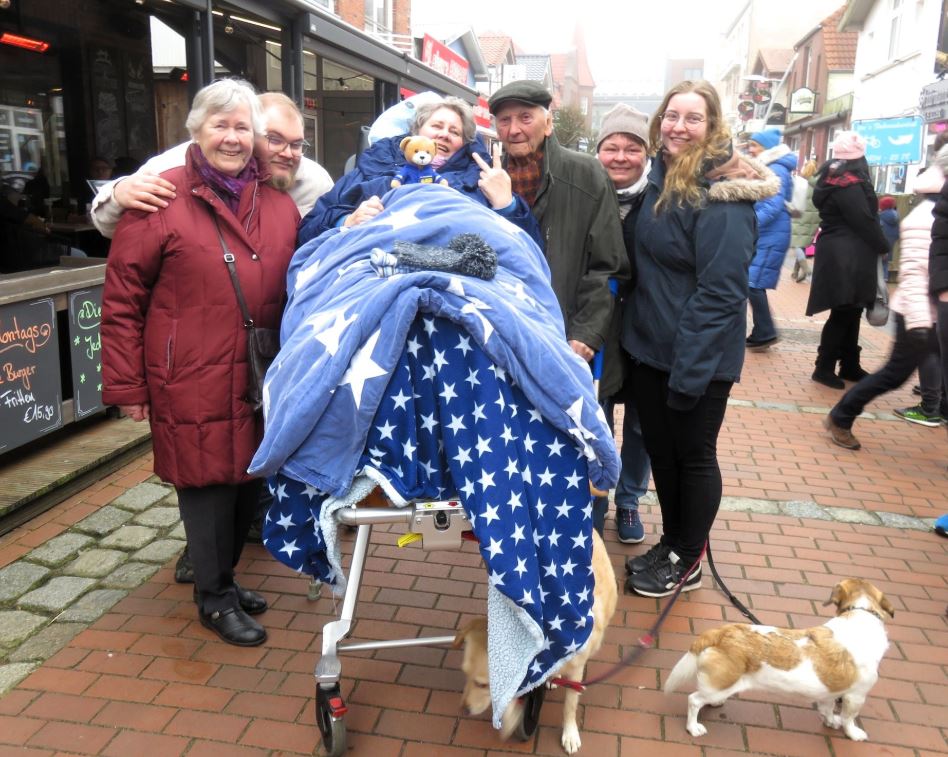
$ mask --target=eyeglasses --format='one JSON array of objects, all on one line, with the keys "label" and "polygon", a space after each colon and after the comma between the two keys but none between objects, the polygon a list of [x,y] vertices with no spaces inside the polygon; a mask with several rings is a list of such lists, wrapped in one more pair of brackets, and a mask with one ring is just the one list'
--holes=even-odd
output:
[{"label": "eyeglasses", "polygon": [[705,118],[699,114],[695,113],[689,113],[683,116],[675,111],[667,111],[662,114],[661,119],[665,124],[676,124],[682,119],[687,127],[696,127],[705,122]]},{"label": "eyeglasses", "polygon": [[302,154],[311,146],[305,139],[289,142],[279,135],[273,134],[266,134],[265,137],[270,148],[277,152],[282,152],[288,145],[292,153],[297,154]]}]

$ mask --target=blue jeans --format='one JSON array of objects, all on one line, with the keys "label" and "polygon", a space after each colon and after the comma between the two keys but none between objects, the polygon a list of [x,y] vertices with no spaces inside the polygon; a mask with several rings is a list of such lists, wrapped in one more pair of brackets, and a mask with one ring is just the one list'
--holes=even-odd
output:
[{"label": "blue jeans", "polygon": [[[615,493],[615,502],[617,507],[637,508],[639,500],[647,492],[650,473],[650,461],[645,447],[636,405],[628,400],[624,405],[624,413],[620,454],[621,470]],[[609,505],[608,497],[596,497],[593,504],[593,525],[601,535]],[[610,398],[602,403],[610,429],[614,431],[614,412],[615,402]]]},{"label": "blue jeans", "polygon": [[747,339],[748,343],[760,343],[768,341],[777,337],[777,331],[768,302],[766,289],[749,288],[748,300],[751,307],[753,325],[751,333]]}]

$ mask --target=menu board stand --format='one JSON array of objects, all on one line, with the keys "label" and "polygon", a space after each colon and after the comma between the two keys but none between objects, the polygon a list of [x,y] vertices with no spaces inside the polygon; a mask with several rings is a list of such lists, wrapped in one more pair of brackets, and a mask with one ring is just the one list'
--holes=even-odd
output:
[{"label": "menu board stand", "polygon": [[70,347],[74,407],[75,419],[80,419],[104,409],[102,392],[101,338],[100,334],[102,286],[70,293],[68,304]]},{"label": "menu board stand", "polygon": [[25,444],[63,426],[62,399],[56,305],[52,297],[0,306],[0,453]]}]

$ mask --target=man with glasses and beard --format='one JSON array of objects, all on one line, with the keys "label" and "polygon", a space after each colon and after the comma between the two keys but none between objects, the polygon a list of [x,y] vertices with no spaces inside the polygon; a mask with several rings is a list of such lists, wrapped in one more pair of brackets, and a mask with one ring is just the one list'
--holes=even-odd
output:
[{"label": "man with glasses and beard", "polygon": [[[270,186],[290,194],[303,217],[311,210],[317,199],[332,187],[333,182],[326,170],[303,154],[308,144],[303,137],[304,133],[302,115],[296,104],[283,93],[269,92],[257,96],[264,110],[267,130],[255,140],[254,153],[261,165],[270,169]],[[150,159],[137,173],[129,177],[121,178],[102,187],[92,203],[91,218],[97,229],[107,238],[111,238],[122,213],[129,208],[151,213],[168,205],[168,201],[175,197],[176,187],[158,174],[174,167],[184,165],[185,155],[189,143],[184,143]]]}]

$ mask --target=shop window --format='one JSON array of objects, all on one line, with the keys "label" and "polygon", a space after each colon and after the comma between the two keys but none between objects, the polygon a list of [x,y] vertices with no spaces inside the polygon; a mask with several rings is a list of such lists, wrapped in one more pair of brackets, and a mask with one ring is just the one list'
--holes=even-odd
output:
[{"label": "shop window", "polygon": [[322,86],[323,91],[374,91],[374,78],[337,63],[324,59],[323,63]]},{"label": "shop window", "polygon": [[266,58],[266,91],[283,91],[282,78],[282,48],[279,43],[268,40],[265,42]]},{"label": "shop window", "polygon": [[68,175],[61,85],[58,58],[47,54],[43,56],[3,46],[0,50],[0,178],[6,187],[20,193],[27,192],[18,198],[39,214],[47,213],[51,204],[60,202],[68,188]]}]

